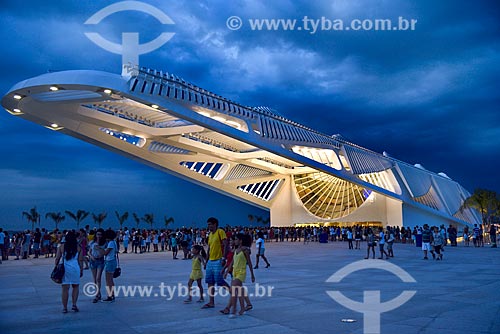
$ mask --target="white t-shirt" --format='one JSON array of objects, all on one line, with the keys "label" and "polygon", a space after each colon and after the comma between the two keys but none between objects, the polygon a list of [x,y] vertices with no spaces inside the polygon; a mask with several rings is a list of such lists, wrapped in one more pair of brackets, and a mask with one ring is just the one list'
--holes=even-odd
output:
[{"label": "white t-shirt", "polygon": [[112,248],[111,249],[111,251],[106,255],[105,256],[105,261],[111,261],[114,259],[116,259],[116,247],[117,249],[116,242],[113,240],[107,243],[106,249]]},{"label": "white t-shirt", "polygon": [[379,237],[379,244],[381,245],[385,244],[385,234],[382,232],[380,232]]},{"label": "white t-shirt", "polygon": [[260,245],[260,249],[264,250],[265,248],[264,244],[264,240],[263,238],[259,238],[256,242],[256,247],[258,251]]}]

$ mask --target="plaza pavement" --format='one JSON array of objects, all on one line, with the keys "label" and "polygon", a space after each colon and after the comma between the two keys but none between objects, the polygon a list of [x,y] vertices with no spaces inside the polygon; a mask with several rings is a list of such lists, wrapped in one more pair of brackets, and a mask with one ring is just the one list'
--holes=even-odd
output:
[{"label": "plaza pavement", "polygon": [[[367,244],[362,243],[362,250],[347,250],[347,243],[308,244],[286,242],[282,243],[267,243],[266,253],[272,265],[269,269],[261,268],[255,271],[259,285],[273,287],[272,296],[252,297],[254,309],[235,319],[219,314],[228,298],[216,297],[216,309],[200,309],[201,303],[183,304],[184,297],[176,297],[171,300],[160,296],[160,284],[176,286],[187,281],[191,265],[190,261],[173,260],[170,253],[120,254],[123,275],[115,281],[119,285],[155,286],[152,297],[117,297],[114,303],[91,304],[92,298],[82,294],[83,285],[91,280],[91,272],[85,269],[78,306],[81,312],[61,314],[60,287],[50,280],[49,275],[53,267],[53,259],[9,260],[0,265],[0,333],[86,333],[94,332],[127,334],[132,333],[273,333],[363,333],[363,315],[339,305],[325,291],[337,290],[354,300],[363,301],[363,290],[380,290],[382,303],[394,298],[404,290],[417,290],[415,296],[402,306],[381,315],[381,333],[437,333],[441,334],[476,333],[500,333],[500,250],[488,248],[445,247],[444,261],[423,260],[421,251],[414,246],[395,244],[395,258],[388,261],[401,267],[415,279],[417,283],[405,283],[391,273],[378,269],[367,269],[352,273],[339,283],[326,283],[327,278],[344,266],[364,258]],[[342,322],[342,319],[354,319],[352,323]]]}]

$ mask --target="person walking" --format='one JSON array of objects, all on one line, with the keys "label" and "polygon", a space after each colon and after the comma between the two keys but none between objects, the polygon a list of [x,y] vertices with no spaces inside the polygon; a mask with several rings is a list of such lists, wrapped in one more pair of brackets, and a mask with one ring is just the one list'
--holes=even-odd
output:
[{"label": "person walking", "polygon": [[362,241],[362,236],[361,229],[359,225],[358,224],[355,228],[354,239],[355,237],[355,249],[360,249],[361,239]]},{"label": "person walking", "polygon": [[437,260],[441,260],[443,259],[443,255],[441,252],[443,246],[444,246],[445,242],[442,234],[439,230],[438,227],[434,227],[434,231],[432,234],[432,242],[433,250],[431,250],[431,252],[433,259]]},{"label": "person walking", "polygon": [[203,278],[202,265],[204,266],[206,261],[206,253],[202,245],[195,245],[192,250],[192,268],[188,282],[188,298],[183,303],[192,303],[192,286],[195,280],[196,281],[199,289],[200,295],[200,299],[196,302],[204,302],[202,279]]},{"label": "person walking", "polygon": [[246,311],[245,302],[245,296],[246,294],[243,285],[246,279],[246,267],[248,266],[250,270],[252,283],[256,282],[249,253],[245,251],[245,247],[243,246],[243,242],[245,235],[241,233],[237,233],[235,240],[235,244],[236,248],[234,254],[233,260],[228,270],[223,276],[227,276],[228,272],[232,272],[231,295],[231,304],[229,317],[232,318],[236,317],[236,310],[238,300],[240,305],[239,315],[243,315]]},{"label": "person walking", "polygon": [[497,242],[496,244],[497,238],[496,233],[496,227],[493,223],[492,225],[491,223],[489,232],[490,238],[491,248],[497,248]]},{"label": "person walking", "polygon": [[205,266],[206,272],[205,282],[207,283],[208,287],[209,302],[201,307],[204,309],[215,307],[215,284],[229,289],[229,286],[222,276],[223,260],[225,260],[225,255],[227,248],[227,242],[226,233],[218,227],[219,222],[216,218],[210,217],[207,221],[207,228],[210,233],[208,237],[208,249],[207,253],[208,261]]},{"label": "person walking", "polygon": [[365,258],[365,259],[369,259],[370,255],[370,248],[372,252],[372,257],[374,260],[375,256],[375,249],[374,251],[375,244],[375,240],[373,232],[371,228],[368,228],[367,231],[366,242],[367,240],[367,255]]},{"label": "person walking", "polygon": [[386,255],[386,259],[390,258],[389,257],[388,253],[386,252],[384,248],[385,246],[385,234],[382,227],[380,227],[379,230],[379,239],[378,239],[380,255],[379,259],[383,259],[384,254]]},{"label": "person walking", "polygon": [[256,264],[254,268],[254,269],[258,269],[259,261],[260,257],[264,258],[263,259],[266,263],[266,268],[270,268],[270,264],[265,255],[265,248],[264,243],[265,243],[263,234],[260,230],[257,234],[258,240],[257,238],[256,245],[257,249],[256,260]]},{"label": "person walking", "polygon": [[431,236],[432,234],[429,228],[428,224],[424,224],[424,229],[422,232],[422,249],[424,253],[424,260],[427,260],[428,258],[428,251],[432,250],[431,249],[431,244],[430,246],[431,240]]},{"label": "person walking", "polygon": [[389,227],[387,227],[387,233],[388,237],[387,244],[387,252],[390,257],[394,257],[393,249],[393,245],[395,240],[394,230]]},{"label": "person walking", "polygon": [[93,303],[97,303],[101,298],[101,287],[102,273],[105,267],[104,256],[106,241],[104,237],[104,230],[101,228],[95,232],[95,238],[91,241],[89,249],[89,264],[93,277],[93,281],[97,288],[96,295],[94,299],[93,298]]},{"label": "person walking", "polygon": [[106,247],[104,253],[105,269],[106,286],[107,294],[107,298],[102,301],[111,302],[115,301],[114,290],[114,282],[113,275],[117,266],[117,254],[118,250],[117,245],[115,241],[116,235],[115,231],[110,229],[105,231],[104,236],[107,242]]},{"label": "person walking", "polygon": [[65,237],[65,242],[58,247],[55,262],[56,266],[62,258],[64,265],[65,271],[62,282],[62,295],[61,299],[63,307],[63,313],[68,313],[68,309],[67,307],[69,296],[69,289],[71,284],[72,290],[72,311],[78,312],[77,302],[79,294],[79,289],[80,279],[83,275],[83,257],[82,252],[77,240],[77,236],[73,231],[69,231]]},{"label": "person walking", "polygon": [[347,230],[348,249],[354,249],[353,244],[353,233],[351,228],[349,227]]}]

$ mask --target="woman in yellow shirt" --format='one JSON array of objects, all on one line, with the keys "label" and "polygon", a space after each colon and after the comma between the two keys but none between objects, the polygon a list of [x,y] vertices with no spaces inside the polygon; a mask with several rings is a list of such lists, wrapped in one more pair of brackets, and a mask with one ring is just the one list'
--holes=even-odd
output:
[{"label": "woman in yellow shirt", "polygon": [[230,317],[232,318],[236,317],[236,304],[238,299],[240,303],[240,308],[239,315],[243,315],[245,311],[245,296],[246,292],[243,286],[246,278],[246,267],[248,266],[250,270],[252,283],[255,282],[255,278],[251,259],[248,253],[242,245],[244,235],[240,233],[236,235],[235,244],[236,249],[234,253],[233,260],[228,270],[224,276],[226,277],[228,272],[232,272],[233,276],[231,286],[231,312]]},{"label": "woman in yellow shirt", "polygon": [[205,264],[207,255],[202,245],[194,245],[192,251],[193,256],[192,261],[192,269],[188,283],[188,290],[189,296],[183,303],[192,303],[192,286],[194,281],[196,281],[200,292],[200,298],[198,301],[199,303],[204,302],[202,281],[203,275],[202,268]]}]

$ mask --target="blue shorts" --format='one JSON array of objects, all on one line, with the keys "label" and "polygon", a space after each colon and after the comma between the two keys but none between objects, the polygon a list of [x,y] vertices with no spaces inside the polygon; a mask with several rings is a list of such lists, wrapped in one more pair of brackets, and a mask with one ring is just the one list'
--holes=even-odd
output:
[{"label": "blue shorts", "polygon": [[105,272],[110,273],[114,273],[114,272],[117,267],[117,263],[116,259],[112,259],[114,260],[106,261],[105,262]]},{"label": "blue shorts", "polygon": [[221,271],[223,267],[222,264],[222,260],[220,259],[218,260],[210,260],[207,262],[206,271],[205,282],[210,285],[227,286],[227,284],[223,278],[221,274]]},{"label": "blue shorts", "polygon": [[89,261],[89,266],[91,270],[96,269],[104,269],[105,265],[104,259],[103,257],[98,259],[92,260]]}]

